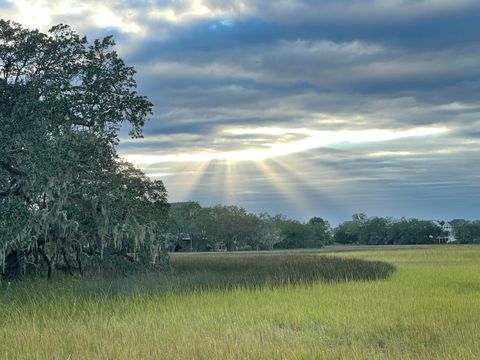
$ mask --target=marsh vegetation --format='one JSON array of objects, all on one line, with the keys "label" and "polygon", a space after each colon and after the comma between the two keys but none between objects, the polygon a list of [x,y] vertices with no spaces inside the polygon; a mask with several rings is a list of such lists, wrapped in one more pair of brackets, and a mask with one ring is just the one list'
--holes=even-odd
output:
[{"label": "marsh vegetation", "polygon": [[[58,278],[50,282],[44,280],[32,282],[25,281],[2,288],[0,322],[0,349],[2,358],[28,359],[33,358],[74,359],[104,358],[127,359],[135,358],[192,359],[326,358],[393,359],[417,358],[428,359],[474,359],[480,357],[480,345],[478,338],[480,319],[480,248],[473,246],[418,246],[405,248],[372,247],[367,250],[345,251],[350,248],[335,248],[335,252],[320,254],[348,259],[383,261],[394,264],[397,270],[387,278],[374,281],[326,281],[268,286],[198,289],[186,291],[131,291],[119,294],[97,292],[102,284],[90,284],[94,289],[86,289],[86,279],[76,281],[77,290],[83,287],[86,296],[73,295],[71,277],[68,282]],[[196,254],[183,254],[171,258],[184,275],[192,272]],[[225,254],[200,255],[196,260],[204,265],[204,271],[223,265],[214,258],[225,259]],[[315,252],[287,252],[283,256],[299,255],[309,259]],[[231,261],[239,263],[244,255],[248,263],[250,254],[229,255]]]}]

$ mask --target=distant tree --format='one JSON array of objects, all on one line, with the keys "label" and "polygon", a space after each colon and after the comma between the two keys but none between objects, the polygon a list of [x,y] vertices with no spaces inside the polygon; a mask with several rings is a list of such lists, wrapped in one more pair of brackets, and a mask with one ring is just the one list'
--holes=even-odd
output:
[{"label": "distant tree", "polygon": [[285,220],[280,225],[282,233],[282,241],[276,245],[276,248],[288,249],[301,248],[306,248],[321,247],[316,237],[313,227],[304,224],[299,221],[295,220]]},{"label": "distant tree", "polygon": [[454,225],[454,230],[455,236],[460,243],[476,243],[476,244],[480,243],[480,219],[475,221],[457,221]]},{"label": "distant tree", "polygon": [[309,220],[307,224],[312,230],[315,236],[316,240],[314,246],[319,247],[329,244],[333,243],[332,230],[329,222],[319,217],[314,217]]},{"label": "distant tree", "polygon": [[368,218],[366,214],[364,213],[357,213],[352,215],[352,221],[359,223],[363,223],[367,221]]},{"label": "distant tree", "polygon": [[361,241],[364,244],[375,245],[388,244],[388,231],[391,221],[389,218],[377,217],[373,217],[366,219],[362,228]]},{"label": "distant tree", "polygon": [[435,243],[437,238],[445,234],[442,228],[430,221],[425,221],[423,220],[402,218],[402,219],[392,222],[388,232],[388,243],[393,244],[428,244]]},{"label": "distant tree", "polygon": [[281,215],[272,216],[266,213],[263,213],[258,216],[261,222],[261,226],[258,237],[258,241],[256,242],[255,247],[258,250],[271,250],[277,247],[282,241],[282,233],[281,224],[286,221],[285,217]]},{"label": "distant tree", "polygon": [[351,223],[349,220],[348,222],[344,222],[339,224],[334,230],[334,242],[338,243],[339,244],[354,244],[358,242],[358,235],[353,231],[351,231]]},{"label": "distant tree", "polygon": [[334,231],[334,238],[335,242],[342,244],[358,244],[362,242],[362,234],[366,219],[366,214],[354,214],[351,221],[347,221],[339,224]]},{"label": "distant tree", "polygon": [[241,250],[247,246],[250,248],[254,247],[260,233],[261,223],[257,216],[249,213],[243,208],[236,206],[226,206],[216,205],[211,211],[217,227],[215,237],[219,245],[225,246],[227,250]]}]

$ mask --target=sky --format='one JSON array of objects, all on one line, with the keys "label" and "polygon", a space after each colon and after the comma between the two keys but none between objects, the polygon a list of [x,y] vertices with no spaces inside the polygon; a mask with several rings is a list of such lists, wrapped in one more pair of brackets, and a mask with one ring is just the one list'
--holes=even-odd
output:
[{"label": "sky", "polygon": [[144,139],[129,139],[126,130],[122,133],[119,151],[122,157],[138,166],[150,176],[164,181],[172,202],[194,200],[205,206],[220,204],[237,204],[252,212],[280,213],[304,221],[319,215],[334,224],[348,219],[353,213],[364,212],[372,216],[416,217],[426,219],[480,219],[480,16],[480,2],[475,0],[244,0],[54,1],[0,0],[0,16],[43,31],[58,23],[66,23],[91,40],[113,34],[121,57],[137,70],[138,91],[148,96],[154,104],[154,114],[144,127]]}]

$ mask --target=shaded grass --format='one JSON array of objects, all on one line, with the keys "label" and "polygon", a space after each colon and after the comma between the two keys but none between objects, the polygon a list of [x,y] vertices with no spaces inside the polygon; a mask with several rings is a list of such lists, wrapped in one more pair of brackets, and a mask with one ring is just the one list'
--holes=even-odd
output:
[{"label": "shaded grass", "polygon": [[8,298],[2,295],[0,307],[0,358],[12,359],[219,359],[480,359],[480,288],[480,246],[433,246],[391,251],[387,250],[341,253],[344,257],[392,262],[398,269],[389,278],[376,281],[346,282],[317,282],[307,285],[245,288],[200,290],[178,293],[151,294],[131,293],[121,296],[76,297],[64,291],[62,282],[55,283],[51,291],[21,293],[18,286]]},{"label": "shaded grass", "polygon": [[229,254],[174,254],[171,262],[175,274],[180,277],[187,275],[204,276],[208,279],[202,286],[210,287],[208,277],[215,278],[215,281],[211,281],[213,287],[230,288],[239,286],[244,287],[278,286],[288,284],[311,283],[315,281],[335,282],[344,281],[365,281],[383,279],[391,275],[396,268],[391,264],[379,261],[367,261],[359,259],[321,256],[317,254],[291,253],[256,253],[250,254],[233,253]]},{"label": "shaded grass", "polygon": [[[324,256],[312,253],[288,253],[284,252],[274,253],[263,252],[246,254],[238,253],[225,253],[173,254],[171,260],[172,271],[165,273],[139,273],[121,277],[94,277],[73,281],[68,277],[61,277],[52,283],[35,279],[16,283],[3,294],[7,297],[17,294],[45,294],[50,292],[54,294],[60,290],[62,294],[73,296],[107,296],[124,295],[133,293],[150,294],[220,289],[271,287],[312,283],[316,281],[334,282],[345,281],[366,281],[383,279],[391,275],[395,269],[393,265],[385,262]],[[21,296],[22,299],[28,299],[32,296]]]}]

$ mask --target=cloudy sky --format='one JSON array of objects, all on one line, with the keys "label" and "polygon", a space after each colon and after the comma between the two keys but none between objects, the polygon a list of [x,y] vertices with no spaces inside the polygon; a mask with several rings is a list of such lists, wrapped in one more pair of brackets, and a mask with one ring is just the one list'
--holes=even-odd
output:
[{"label": "cloudy sky", "polygon": [[196,200],[203,205],[238,204],[254,212],[282,213],[301,220],[320,215],[334,223],[349,218],[352,213],[446,219],[480,217],[480,2],[475,0],[254,0],[46,1],[0,0],[0,16],[44,30],[57,23],[67,23],[91,39],[110,34],[115,36],[120,55],[137,69],[138,89],[155,103],[155,113],[145,128],[143,140],[122,139],[120,153],[151,176],[165,181],[171,201]]}]

